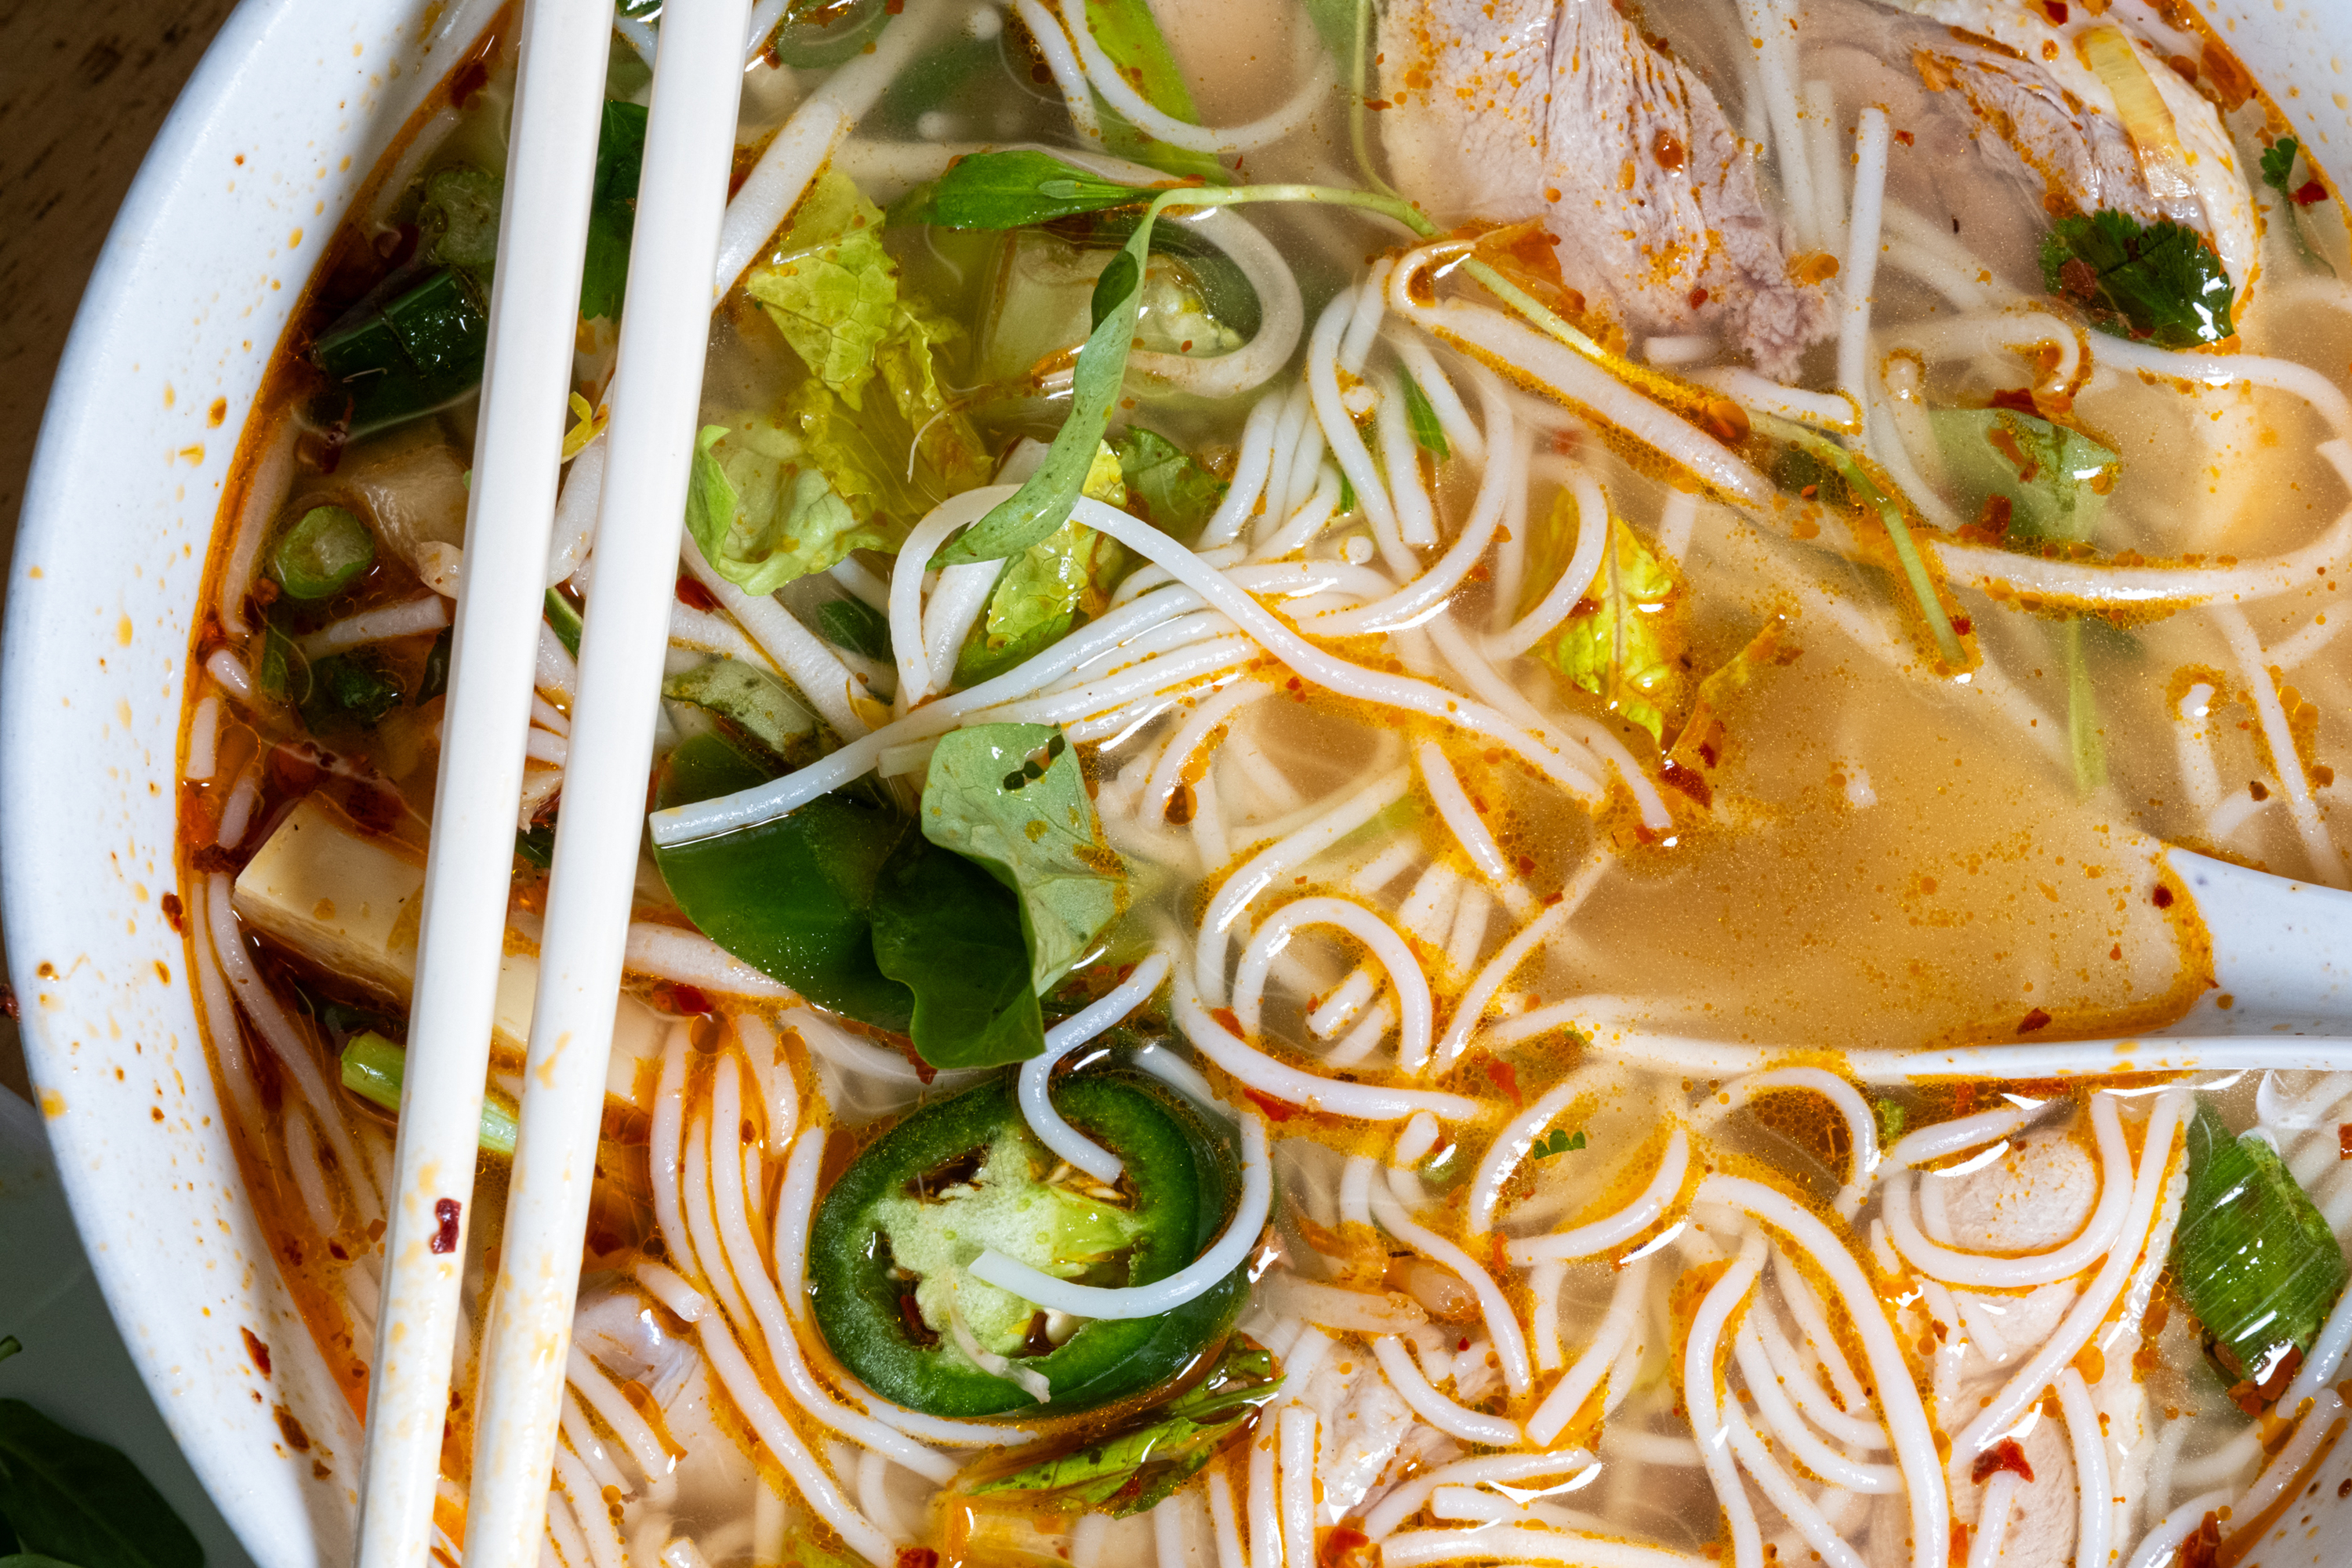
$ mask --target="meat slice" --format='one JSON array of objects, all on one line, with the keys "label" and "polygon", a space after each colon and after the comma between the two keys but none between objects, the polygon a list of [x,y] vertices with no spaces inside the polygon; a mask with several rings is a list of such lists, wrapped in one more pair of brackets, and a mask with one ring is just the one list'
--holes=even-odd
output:
[{"label": "meat slice", "polygon": [[1834,314],[1825,286],[1792,278],[1783,225],[1759,195],[1752,150],[1738,140],[1705,80],[1643,37],[1609,0],[1398,0],[1382,16],[1383,140],[1404,193],[1443,218],[1541,219],[1559,243],[1563,272],[1591,301],[1608,300],[1634,332],[1727,332],[1769,375],[1790,377],[1805,349],[1829,333]]}]

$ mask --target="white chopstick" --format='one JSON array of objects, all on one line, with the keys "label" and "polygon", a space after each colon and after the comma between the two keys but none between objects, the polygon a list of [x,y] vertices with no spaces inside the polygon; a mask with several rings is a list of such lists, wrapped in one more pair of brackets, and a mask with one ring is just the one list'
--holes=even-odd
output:
[{"label": "white chopstick", "polygon": [[415,1568],[430,1547],[477,1155],[476,1145],[503,938],[560,450],[565,424],[611,15],[610,0],[527,0],[489,329],[435,816],[429,844],[381,1309],[369,1392],[358,1527],[360,1568]]},{"label": "white chopstick", "polygon": [[467,1568],[535,1568],[539,1563],[614,1026],[631,908],[709,325],[709,288],[728,195],[749,0],[699,0],[666,8],[657,47],[631,265],[621,324],[591,591],[584,614],[562,814],[558,822],[515,1156],[477,1421],[464,1557]]}]

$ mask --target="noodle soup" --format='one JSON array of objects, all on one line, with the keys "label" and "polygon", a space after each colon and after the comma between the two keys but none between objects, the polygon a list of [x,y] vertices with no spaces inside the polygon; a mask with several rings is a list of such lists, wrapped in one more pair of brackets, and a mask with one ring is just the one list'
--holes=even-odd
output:
[{"label": "noodle soup", "polygon": [[[2179,8],[1682,1],[1633,20],[1599,4],[1330,7],[766,6],[743,82],[733,224],[770,232],[716,310],[548,1521],[563,1564],[1454,1562],[2156,1563],[2243,1548],[2314,1481],[2343,1409],[2341,1074],[2136,1075],[2111,1041],[2177,1022],[2212,987],[2209,942],[2168,846],[2341,888],[2333,756],[2352,704],[2332,601],[2347,552],[2346,226],[2321,173],[2222,45]],[[187,701],[180,897],[246,1183],[308,1323],[355,1411],[367,1402],[423,880],[446,689],[514,55],[494,29],[439,89],[339,229],[243,439],[243,488],[220,521]],[[494,1279],[584,615],[593,612],[605,408],[625,286],[655,20],[622,14],[613,45],[467,1268],[475,1308]],[[459,1336],[436,1549],[461,1552],[483,1323]],[[819,83],[854,121],[816,175],[779,199],[761,161]]]}]

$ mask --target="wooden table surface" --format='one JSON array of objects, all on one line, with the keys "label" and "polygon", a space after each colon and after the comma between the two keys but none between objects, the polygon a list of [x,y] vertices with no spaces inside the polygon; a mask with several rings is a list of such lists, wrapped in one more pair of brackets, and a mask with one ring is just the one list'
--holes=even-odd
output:
[{"label": "wooden table surface", "polygon": [[[75,310],[117,208],[163,118],[233,5],[231,0],[11,0],[0,5],[0,567],[9,560],[41,415]],[[13,1021],[0,1016],[0,1084],[24,1091],[25,1071]]]}]

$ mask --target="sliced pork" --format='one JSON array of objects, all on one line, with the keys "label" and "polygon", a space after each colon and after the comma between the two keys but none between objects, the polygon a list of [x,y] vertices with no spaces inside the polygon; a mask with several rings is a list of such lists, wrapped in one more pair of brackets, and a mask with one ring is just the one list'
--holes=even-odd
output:
[{"label": "sliced pork", "polygon": [[1734,133],[1708,84],[1640,32],[1609,0],[1400,0],[1383,16],[1381,38],[1383,140],[1405,194],[1446,219],[1542,220],[1558,241],[1563,273],[1593,303],[1608,302],[1633,332],[1726,334],[1770,375],[1790,376],[1803,350],[1830,332],[1833,306],[1825,284],[1793,277],[1785,230],[1758,191],[1753,151]]}]

